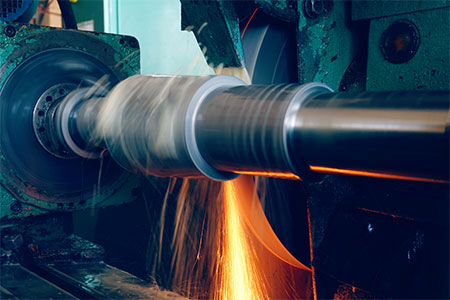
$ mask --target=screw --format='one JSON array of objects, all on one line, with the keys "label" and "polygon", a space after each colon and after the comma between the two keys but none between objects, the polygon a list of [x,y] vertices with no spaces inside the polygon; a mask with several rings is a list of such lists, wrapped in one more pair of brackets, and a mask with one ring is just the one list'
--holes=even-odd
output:
[{"label": "screw", "polygon": [[10,37],[14,37],[16,33],[16,31],[15,27],[11,26],[12,25],[7,25],[4,29],[3,31],[6,36]]},{"label": "screw", "polygon": [[18,213],[19,212],[22,210],[22,206],[20,202],[18,201],[14,201],[16,202],[13,202],[10,206],[11,211]]},{"label": "screw", "polygon": [[333,5],[333,1],[331,0],[305,0],[304,3],[304,12],[307,17],[312,18],[316,18],[332,10]]},{"label": "screw", "polygon": [[129,45],[133,48],[138,48],[139,45],[137,40],[133,38],[129,40]]}]

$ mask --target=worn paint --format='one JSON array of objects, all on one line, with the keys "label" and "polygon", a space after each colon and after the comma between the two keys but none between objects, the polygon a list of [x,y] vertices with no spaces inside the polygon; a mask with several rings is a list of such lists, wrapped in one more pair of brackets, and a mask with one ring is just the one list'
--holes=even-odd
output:
[{"label": "worn paint", "polygon": [[314,19],[308,19],[303,13],[303,7],[299,7],[299,15],[297,37],[298,59],[299,64],[298,71],[300,83],[315,81],[325,83],[335,90],[337,90],[345,72],[356,54],[354,48],[347,45],[353,45],[355,41],[355,37],[345,21],[345,15],[348,7],[348,3],[341,1],[336,1],[332,10],[324,15]]}]

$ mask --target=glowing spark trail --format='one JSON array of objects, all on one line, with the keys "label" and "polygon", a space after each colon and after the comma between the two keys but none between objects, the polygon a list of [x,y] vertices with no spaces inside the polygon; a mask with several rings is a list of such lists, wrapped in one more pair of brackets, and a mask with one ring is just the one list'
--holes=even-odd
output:
[{"label": "glowing spark trail", "polygon": [[265,289],[264,282],[258,273],[258,262],[256,261],[256,256],[253,252],[245,231],[243,222],[239,212],[237,194],[233,182],[226,182],[224,185],[224,237],[221,260],[219,283],[215,290],[214,299],[264,299],[267,294]]}]

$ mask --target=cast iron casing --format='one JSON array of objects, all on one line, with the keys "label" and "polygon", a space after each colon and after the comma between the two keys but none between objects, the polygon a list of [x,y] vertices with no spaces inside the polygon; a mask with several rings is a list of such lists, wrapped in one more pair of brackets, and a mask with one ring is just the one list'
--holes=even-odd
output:
[{"label": "cast iron casing", "polygon": [[[42,53],[75,53],[81,57],[88,57],[102,65],[119,81],[140,72],[140,54],[138,41],[133,37],[101,33],[86,32],[23,24],[0,22],[0,106],[3,118],[5,103],[14,104],[11,99],[5,98],[3,92],[7,90],[6,86],[13,73],[25,63],[31,61]],[[82,190],[63,192],[53,192],[50,187],[44,189],[19,175],[21,170],[9,162],[3,145],[8,145],[5,122],[0,122],[0,129],[2,141],[0,148],[0,219],[20,218],[44,213],[48,210],[53,211],[71,211],[83,209],[99,203],[106,206],[106,199],[108,204],[120,203],[131,199],[131,190],[136,187],[137,181],[134,177],[122,172],[109,182],[101,182],[101,188],[97,187],[97,182],[82,183]],[[30,88],[30,83],[25,80],[20,80],[19,89],[25,93]],[[23,149],[31,156],[35,155],[35,149]],[[21,138],[21,133],[18,129],[16,134],[9,134],[9,138],[17,134],[16,138]],[[42,79],[49,75],[42,73]],[[23,117],[28,123],[28,117]],[[43,91],[49,87],[42,87]],[[30,112],[29,119],[33,118]],[[78,163],[83,164],[83,160]]]}]

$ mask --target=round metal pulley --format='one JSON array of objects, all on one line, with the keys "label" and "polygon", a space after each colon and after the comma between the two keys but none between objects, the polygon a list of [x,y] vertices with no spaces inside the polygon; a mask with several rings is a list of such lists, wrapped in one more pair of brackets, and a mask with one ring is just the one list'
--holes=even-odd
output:
[{"label": "round metal pulley", "polygon": [[61,209],[69,209],[92,198],[100,181],[103,188],[117,182],[123,172],[108,156],[98,160],[84,160],[62,148],[55,147],[47,133],[51,130],[51,125],[45,119],[58,102],[63,100],[65,96],[73,90],[80,87],[92,87],[103,77],[112,85],[119,81],[115,73],[97,58],[85,52],[73,49],[58,49],[43,50],[21,62],[8,76],[0,92],[0,159],[1,174],[7,183],[6,188],[23,201],[44,208],[51,208],[50,203]]}]

